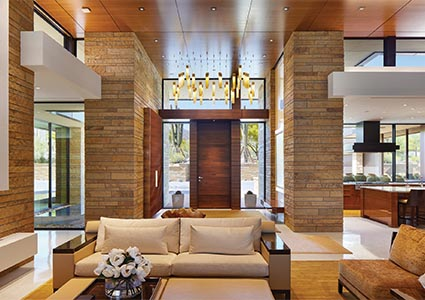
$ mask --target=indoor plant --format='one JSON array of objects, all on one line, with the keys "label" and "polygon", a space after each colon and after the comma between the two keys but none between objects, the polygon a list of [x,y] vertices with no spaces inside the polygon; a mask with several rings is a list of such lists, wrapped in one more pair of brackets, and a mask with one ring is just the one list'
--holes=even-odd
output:
[{"label": "indoor plant", "polygon": [[103,256],[103,260],[98,265],[94,272],[98,276],[105,279],[105,295],[111,298],[130,298],[140,294],[142,290],[141,283],[145,281],[145,278],[149,273],[151,269],[151,262],[142,255],[137,247],[130,247],[126,250],[114,248],[110,251],[108,255]]}]

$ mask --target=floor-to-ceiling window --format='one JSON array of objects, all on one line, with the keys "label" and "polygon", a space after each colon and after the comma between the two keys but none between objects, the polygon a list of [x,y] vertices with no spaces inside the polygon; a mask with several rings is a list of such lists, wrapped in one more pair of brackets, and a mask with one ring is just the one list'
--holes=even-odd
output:
[{"label": "floor-to-ceiling window", "polygon": [[[357,153],[352,151],[352,146],[356,139],[355,125],[347,124],[344,127],[344,181],[354,181],[385,182],[389,181],[398,182],[416,182],[423,179],[425,172],[425,163],[421,157],[425,157],[425,126],[420,124],[381,124],[381,142],[390,143],[394,141],[400,147],[396,152],[370,153]],[[393,138],[393,132],[395,132],[395,138]]]},{"label": "floor-to-ceiling window", "polygon": [[82,104],[35,104],[34,153],[34,181],[35,189],[34,202],[35,228],[84,228],[84,113]]},{"label": "floor-to-ceiling window", "polygon": [[[163,201],[163,207],[189,207],[190,197],[190,130],[188,122],[171,122],[163,124],[163,164],[164,172]],[[173,196],[174,195],[181,195],[179,196]]]},{"label": "floor-to-ceiling window", "polygon": [[241,201],[241,207],[264,207],[265,203],[265,153],[264,144],[265,128],[264,123],[254,123],[242,122],[241,125]]}]

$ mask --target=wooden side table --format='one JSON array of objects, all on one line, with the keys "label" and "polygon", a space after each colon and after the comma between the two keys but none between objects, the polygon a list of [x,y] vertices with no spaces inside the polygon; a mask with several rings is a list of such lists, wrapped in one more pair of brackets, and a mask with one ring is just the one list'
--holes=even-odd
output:
[{"label": "wooden side table", "polygon": [[417,288],[398,288],[396,289],[391,289],[390,292],[392,296],[393,294],[394,299],[405,300],[418,300],[425,299],[425,289]]}]

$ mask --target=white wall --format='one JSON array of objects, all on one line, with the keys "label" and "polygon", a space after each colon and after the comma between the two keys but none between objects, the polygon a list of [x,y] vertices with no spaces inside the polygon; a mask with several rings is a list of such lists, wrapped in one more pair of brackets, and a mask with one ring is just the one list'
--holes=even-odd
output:
[{"label": "white wall", "polygon": [[8,126],[9,120],[9,56],[9,0],[1,0],[0,3],[0,190],[9,190],[9,147],[8,148],[9,140],[9,130]]}]

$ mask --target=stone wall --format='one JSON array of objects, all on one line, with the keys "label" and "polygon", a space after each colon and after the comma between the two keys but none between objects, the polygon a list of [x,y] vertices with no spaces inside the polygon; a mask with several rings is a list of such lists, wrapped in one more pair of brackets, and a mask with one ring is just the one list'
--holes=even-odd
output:
[{"label": "stone wall", "polygon": [[273,207],[278,207],[278,202],[276,196],[276,141],[275,137],[276,123],[276,117],[275,110],[276,104],[275,95],[276,97],[275,88],[275,69],[271,70],[266,78],[266,93],[267,97],[266,104],[266,108],[269,109],[269,118],[265,124],[266,136],[265,143],[266,141],[266,195],[265,200]]},{"label": "stone wall", "polygon": [[32,232],[34,228],[34,141],[33,111],[34,79],[33,72],[20,65],[20,31],[33,31],[33,1],[25,0],[9,1],[9,190],[0,192],[0,237],[17,232]]},{"label": "stone wall", "polygon": [[143,215],[143,107],[150,107],[156,110],[160,107],[161,97],[161,77],[152,63],[135,34],[122,32],[110,33],[99,33],[87,32],[85,36],[85,63],[102,76],[102,100],[85,100],[85,148],[86,178],[86,220],[97,219],[101,216],[137,218]]},{"label": "stone wall", "polygon": [[284,190],[285,194],[285,224],[295,231],[343,231],[343,189],[341,177],[343,170],[343,142],[342,138],[343,122],[343,99],[328,99],[327,77],[332,71],[344,71],[343,32],[294,32],[285,46],[284,52],[285,84],[284,136],[285,178]]}]

